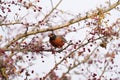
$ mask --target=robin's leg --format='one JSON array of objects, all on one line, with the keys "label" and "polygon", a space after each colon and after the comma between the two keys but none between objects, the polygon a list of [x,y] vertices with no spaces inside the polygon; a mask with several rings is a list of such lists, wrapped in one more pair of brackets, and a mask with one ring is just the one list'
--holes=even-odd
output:
[{"label": "robin's leg", "polygon": [[51,47],[51,50],[52,54],[56,54],[56,48]]}]

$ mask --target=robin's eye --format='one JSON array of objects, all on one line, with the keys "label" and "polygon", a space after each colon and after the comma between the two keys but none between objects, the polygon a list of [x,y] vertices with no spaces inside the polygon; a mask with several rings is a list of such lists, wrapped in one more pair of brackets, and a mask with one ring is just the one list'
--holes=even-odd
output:
[{"label": "robin's eye", "polygon": [[53,35],[51,34],[47,35],[50,37]]},{"label": "robin's eye", "polygon": [[50,37],[53,37],[55,35],[51,34]]}]

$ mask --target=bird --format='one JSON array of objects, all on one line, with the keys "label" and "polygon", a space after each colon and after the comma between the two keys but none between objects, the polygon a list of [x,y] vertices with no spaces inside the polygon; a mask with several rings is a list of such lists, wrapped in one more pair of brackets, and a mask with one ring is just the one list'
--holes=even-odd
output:
[{"label": "bird", "polygon": [[52,46],[56,48],[62,48],[67,41],[66,40],[62,35],[57,35],[53,33],[52,33],[48,35],[49,37],[49,41]]}]

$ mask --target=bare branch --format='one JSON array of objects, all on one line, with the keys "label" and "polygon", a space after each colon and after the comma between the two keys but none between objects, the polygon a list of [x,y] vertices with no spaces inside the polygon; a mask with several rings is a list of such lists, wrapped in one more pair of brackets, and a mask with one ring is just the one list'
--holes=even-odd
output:
[{"label": "bare branch", "polygon": [[108,65],[109,65],[108,61],[104,68],[99,78],[101,80],[102,77],[106,70]]},{"label": "bare branch", "polygon": [[99,45],[95,48],[94,49],[89,55],[84,58],[85,59],[79,62],[77,63],[79,64],[74,64],[73,66],[68,68],[68,69],[64,74],[64,75],[62,75],[62,77],[59,79],[62,80],[63,76],[66,75],[68,73],[73,69],[77,67],[81,64],[87,62],[91,56],[95,51],[98,47]]},{"label": "bare branch", "polygon": [[52,9],[53,9],[53,2],[54,1],[50,0]]},{"label": "bare branch", "polygon": [[[48,31],[52,31],[66,27],[70,27],[68,26],[71,25],[80,21],[87,19],[96,14],[97,13],[92,14],[91,15],[89,14],[87,15],[82,17],[78,17],[67,22],[63,24],[52,27],[42,29],[38,29],[34,31],[30,31],[26,33],[28,34],[20,34],[15,37],[15,38],[8,42],[8,44],[6,44],[4,48],[8,48],[11,44],[22,38],[27,36],[32,35],[39,33],[47,32]],[[107,9],[103,9],[104,14],[105,13],[113,9],[120,4],[120,2],[117,2],[113,4],[108,8]],[[49,16],[53,11],[55,8],[48,14]],[[48,17],[46,14],[46,17],[42,20],[44,20]],[[59,2],[60,3],[62,0]],[[59,4],[58,3],[58,5],[59,5]]]},{"label": "bare branch", "polygon": [[[44,80],[48,77],[49,74],[55,70],[58,66],[60,64],[69,57],[77,51],[77,50],[86,45],[90,42],[89,41],[85,43],[81,45],[80,44],[78,48],[72,51],[59,62],[56,64],[55,64],[54,68],[53,68],[45,75]],[[93,53],[90,54],[90,55],[85,58],[87,59],[85,59],[78,64],[78,65],[82,63],[85,63]],[[94,39],[97,40],[101,38],[103,37],[98,37],[100,38]],[[98,46],[94,49],[96,50]],[[93,49],[93,51],[94,51],[94,50]]]},{"label": "bare branch", "polygon": [[42,21],[46,21],[44,20],[47,19],[53,12],[60,4],[62,1],[63,0],[60,0],[54,8],[52,8],[52,10],[46,15]]},{"label": "bare branch", "polygon": [[0,26],[6,26],[10,25],[21,24],[20,22],[12,22],[8,23],[4,23],[0,24]]}]

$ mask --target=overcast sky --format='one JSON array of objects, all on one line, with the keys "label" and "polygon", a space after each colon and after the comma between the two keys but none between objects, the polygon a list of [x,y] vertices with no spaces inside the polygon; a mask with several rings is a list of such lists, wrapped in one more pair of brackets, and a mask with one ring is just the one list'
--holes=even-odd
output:
[{"label": "overcast sky", "polygon": [[[83,14],[88,11],[94,10],[97,8],[95,7],[100,7],[100,5],[106,6],[104,5],[106,5],[105,2],[109,0],[63,0],[59,7],[58,8],[64,11],[68,11],[66,12],[71,13],[75,15],[82,14]],[[38,56],[38,58],[39,60],[37,60],[33,63],[37,64],[33,66],[29,69],[35,69],[36,72],[38,72],[38,75],[44,76],[40,73],[43,72],[48,72],[54,65],[53,66],[54,60],[54,58],[52,54],[50,58],[50,55],[49,58],[44,59],[45,61],[45,63],[44,64],[40,62],[40,60]],[[49,12],[51,8],[51,5],[50,0],[39,0],[41,1],[40,5],[41,5],[43,9],[42,9],[44,13]],[[112,16],[109,17],[112,23],[112,21],[113,21],[120,16],[119,13],[118,14],[116,10],[113,10]],[[53,0],[53,3],[55,7],[55,4],[60,0]],[[110,0],[113,2],[118,1],[116,0]],[[75,78],[72,80],[77,80],[78,78],[75,79]],[[0,31],[1,32],[2,32],[1,28]],[[24,65],[26,64],[22,64],[20,65]],[[31,76],[33,77],[36,75]],[[22,78],[18,79],[20,80]]]}]

